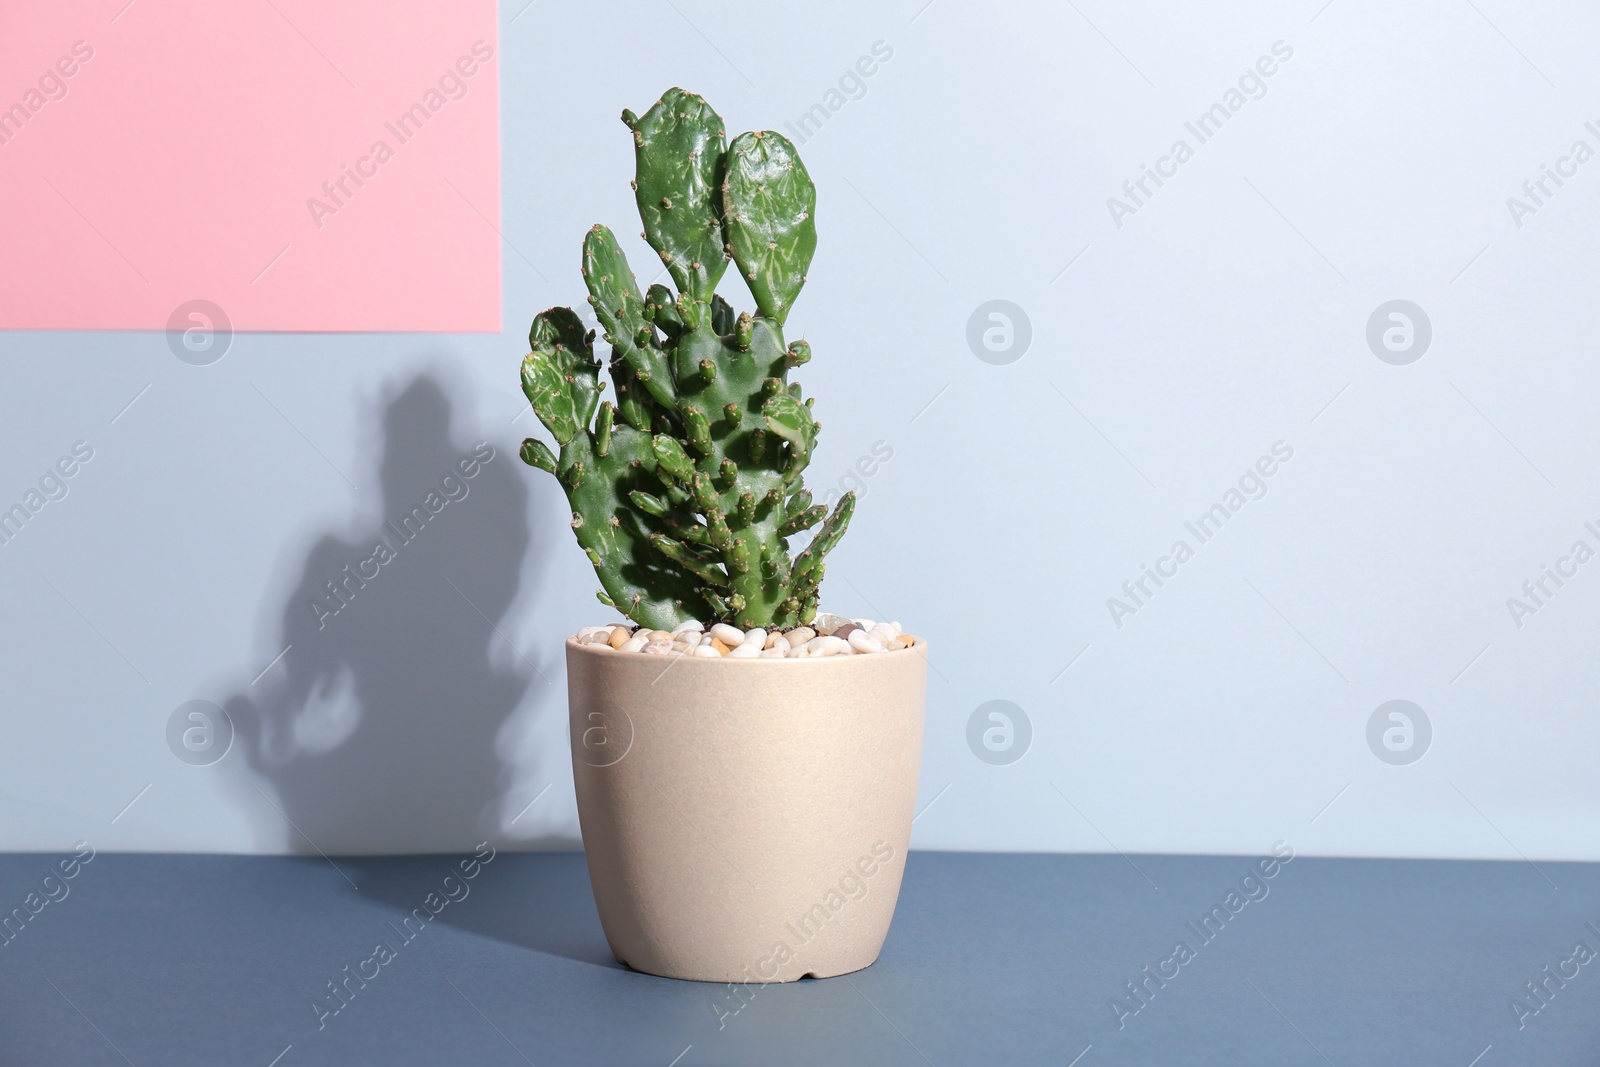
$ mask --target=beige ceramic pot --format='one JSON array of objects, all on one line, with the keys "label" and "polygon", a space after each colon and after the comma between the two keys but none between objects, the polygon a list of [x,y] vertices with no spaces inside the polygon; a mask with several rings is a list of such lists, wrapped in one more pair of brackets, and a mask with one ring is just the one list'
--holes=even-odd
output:
[{"label": "beige ceramic pot", "polygon": [[668,977],[717,982],[770,982],[844,974],[873,964],[886,936],[900,888],[917,792],[923,726],[926,642],[895,652],[798,660],[668,657],[604,650],[567,641],[572,754],[582,835],[599,916],[614,956],[635,970]]}]

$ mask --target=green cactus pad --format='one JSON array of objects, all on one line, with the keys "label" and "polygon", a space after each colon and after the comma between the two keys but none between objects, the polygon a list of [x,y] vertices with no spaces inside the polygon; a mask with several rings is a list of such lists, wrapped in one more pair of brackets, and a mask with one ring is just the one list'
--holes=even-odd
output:
[{"label": "green cactus pad", "polygon": [[677,288],[697,301],[708,302],[726,267],[721,222],[720,173],[725,153],[725,136],[722,119],[698,96],[673,87],[640,118],[624,111],[623,120],[633,131],[636,150],[636,199],[646,238],[666,263]]},{"label": "green cactus pad", "polygon": [[613,234],[605,226],[595,225],[585,237],[583,254],[583,275],[590,292],[590,303],[616,352],[632,369],[635,377],[658,403],[670,408],[676,403],[665,355],[655,345],[634,276]]},{"label": "green cactus pad", "polygon": [[660,470],[672,479],[684,483],[691,483],[694,475],[694,465],[685,452],[682,445],[675,439],[665,434],[657,434],[652,441],[653,451]]},{"label": "green cactus pad", "polygon": [[762,314],[782,325],[805,280],[816,246],[814,186],[791,141],[772,131],[742,134],[730,144],[723,191],[727,245]]},{"label": "green cactus pad", "polygon": [[555,457],[544,443],[532,438],[526,438],[519,451],[520,458],[529,465],[553,474],[557,472],[557,462]]},{"label": "green cactus pad", "polygon": [[594,414],[599,394],[598,365],[593,359],[588,336],[576,314],[567,308],[553,308],[537,316],[530,332],[531,353],[524,358],[521,375],[523,390],[538,416],[562,446],[571,441]]},{"label": "green cactus pad", "polygon": [[845,532],[853,514],[856,497],[853,490],[842,496],[810,544],[795,558],[792,569],[796,577],[813,590],[820,581],[823,558],[835,547]]},{"label": "green cactus pad", "polygon": [[662,331],[669,340],[675,339],[683,332],[685,325],[681,315],[677,309],[674,297],[666,287],[658,283],[650,286],[646,295],[644,317]]},{"label": "green cactus pad", "polygon": [[763,406],[762,413],[768,427],[773,433],[789,443],[791,455],[802,466],[808,461],[816,433],[816,425],[811,417],[809,409],[794,396],[786,392],[770,397]]}]

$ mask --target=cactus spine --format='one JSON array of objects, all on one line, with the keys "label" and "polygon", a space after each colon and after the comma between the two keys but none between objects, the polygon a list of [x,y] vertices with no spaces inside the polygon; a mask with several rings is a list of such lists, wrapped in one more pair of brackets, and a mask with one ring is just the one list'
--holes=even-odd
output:
[{"label": "cactus spine", "polygon": [[[815,252],[814,187],[791,142],[773,131],[742,134],[727,144],[721,119],[702,98],[674,87],[642,116],[623,111],[637,151],[634,187],[645,238],[664,262],[677,293],[658,283],[643,294],[611,230],[596,224],[584,238],[582,275],[611,353],[608,369],[616,401],[605,400],[593,335],[570,308],[553,308],[535,317],[521,373],[523,390],[559,450],[530,437],[521,446],[522,459],[557,476],[571,502],[573,531],[601,581],[600,599],[641,625],[667,629],[688,618],[730,620],[742,627],[808,624],[815,614],[825,555],[840,541],[854,509],[854,493],[845,494],[830,513],[804,489],[803,476],[820,428],[790,371],[811,358],[805,341],[786,343],[781,330]],[[752,294],[757,313],[738,313],[714,290],[731,260]],[[790,558],[788,537],[822,524],[805,550]]]}]

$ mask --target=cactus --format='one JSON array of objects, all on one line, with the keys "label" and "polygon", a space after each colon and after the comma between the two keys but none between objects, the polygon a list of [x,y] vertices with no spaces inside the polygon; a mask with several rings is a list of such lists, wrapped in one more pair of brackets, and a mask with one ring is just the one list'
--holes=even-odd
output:
[{"label": "cactus", "polygon": [[[804,625],[815,615],[825,555],[840,541],[854,510],[854,493],[847,493],[830,512],[804,489],[803,474],[821,428],[789,371],[811,359],[806,341],[785,342],[782,328],[815,252],[814,187],[791,142],[776,132],[745,133],[726,143],[721,118],[699,97],[674,87],[642,116],[622,112],[636,145],[635,193],[645,238],[659,255],[677,291],[655,283],[643,294],[611,230],[596,224],[584,238],[582,273],[592,307],[611,351],[608,369],[616,400],[605,399],[591,332],[570,308],[555,307],[536,316],[521,371],[523,389],[558,450],[530,437],[521,446],[523,460],[557,476],[571,504],[573,530],[602,583],[598,598],[640,625],[667,629],[686,619],[729,620],[742,627]],[[730,260],[747,283],[757,313],[737,313],[715,290]],[[787,539],[821,524],[805,550],[790,558]]]}]

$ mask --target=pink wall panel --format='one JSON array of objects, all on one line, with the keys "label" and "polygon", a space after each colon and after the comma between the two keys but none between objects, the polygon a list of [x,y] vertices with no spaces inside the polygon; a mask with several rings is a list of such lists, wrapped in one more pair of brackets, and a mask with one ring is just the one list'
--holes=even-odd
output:
[{"label": "pink wall panel", "polygon": [[0,271],[0,329],[164,329],[176,307],[199,298],[220,304],[236,329],[290,331],[498,331],[500,327],[498,103],[499,58],[494,0],[342,0],[334,5],[308,0],[87,0],[71,4],[6,4],[0,24]]}]

